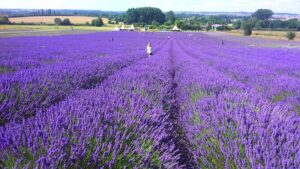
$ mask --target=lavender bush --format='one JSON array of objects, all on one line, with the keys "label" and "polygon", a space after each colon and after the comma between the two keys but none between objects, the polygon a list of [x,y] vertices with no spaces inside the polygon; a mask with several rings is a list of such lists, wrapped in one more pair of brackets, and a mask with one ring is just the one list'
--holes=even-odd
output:
[{"label": "lavender bush", "polygon": [[[202,33],[160,33],[110,32],[85,35],[74,35],[51,37],[38,37],[4,38],[0,40],[1,47],[5,53],[1,53],[0,96],[2,125],[0,129],[0,168],[154,168],[263,168],[299,168],[300,164],[300,69],[299,50],[293,49],[250,46],[240,42],[239,38],[231,37],[223,40],[224,36],[213,36]],[[153,42],[154,54],[151,58],[146,56],[145,47],[148,42]],[[27,42],[31,42],[33,50],[29,49]],[[251,43],[259,41],[251,39]]]},{"label": "lavender bush", "polygon": [[[88,53],[74,60],[62,62],[55,64],[47,65],[37,68],[21,70],[15,73],[10,73],[0,76],[0,81],[1,85],[0,90],[1,94],[0,101],[1,105],[0,110],[0,124],[4,124],[12,120],[19,120],[33,116],[38,109],[46,108],[64,99],[69,94],[76,90],[92,88],[104,79],[118,70],[131,64],[138,60],[146,57],[142,44],[148,43],[144,40],[133,43],[130,44],[141,47],[131,52],[132,49],[125,48],[123,51],[117,52],[104,53],[100,56],[95,57],[94,55],[97,55],[96,51],[101,52],[104,47],[97,49],[93,49],[97,42],[91,43],[90,48],[86,48],[80,52],[84,53]],[[73,43],[78,44],[82,41],[76,39]],[[92,54],[88,54],[91,50],[95,50]],[[153,43],[160,43],[159,39]],[[61,40],[60,38],[54,40],[57,41]],[[125,38],[121,42],[126,40]]]}]

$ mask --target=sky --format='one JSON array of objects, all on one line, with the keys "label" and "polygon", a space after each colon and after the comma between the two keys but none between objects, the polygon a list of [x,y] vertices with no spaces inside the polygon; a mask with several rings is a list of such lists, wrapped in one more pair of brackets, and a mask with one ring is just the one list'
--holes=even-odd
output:
[{"label": "sky", "polygon": [[129,8],[134,7],[142,7],[146,6],[157,7],[165,11],[173,10],[174,11],[210,11],[215,12],[219,11],[226,12],[236,12],[243,11],[252,12],[260,8],[267,8],[272,10],[275,12],[300,13],[300,0],[0,0],[0,8],[39,9],[84,9],[110,11],[125,11]]}]

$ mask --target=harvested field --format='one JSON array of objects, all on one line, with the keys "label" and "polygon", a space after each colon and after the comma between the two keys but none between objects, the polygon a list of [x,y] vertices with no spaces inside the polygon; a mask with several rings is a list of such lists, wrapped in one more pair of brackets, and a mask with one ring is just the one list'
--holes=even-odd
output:
[{"label": "harvested field", "polygon": [[[84,24],[87,22],[91,23],[93,19],[95,19],[98,17],[80,16],[34,16],[30,17],[19,17],[9,18],[10,22],[15,23],[24,23],[45,24],[54,24],[54,20],[55,18],[59,18],[63,20],[64,19],[69,18],[72,24]],[[102,18],[104,23],[107,24],[109,20],[106,18]]]}]

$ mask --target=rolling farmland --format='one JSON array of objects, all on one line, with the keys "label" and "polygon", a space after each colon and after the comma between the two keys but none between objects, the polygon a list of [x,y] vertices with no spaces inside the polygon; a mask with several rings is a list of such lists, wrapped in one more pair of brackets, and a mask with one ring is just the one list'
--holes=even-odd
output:
[{"label": "rolling farmland", "polygon": [[[0,38],[0,147],[0,168],[166,168],[170,169],[179,168],[298,168],[300,163],[300,48],[288,48],[283,45],[273,47],[271,41],[240,39],[234,36],[227,37],[215,36],[205,33],[176,33],[103,32],[90,34],[53,36]],[[154,55],[149,58],[146,53],[146,44],[152,42]]]},{"label": "rolling farmland", "polygon": [[[64,19],[69,18],[72,24],[84,24],[87,22],[91,23],[93,19],[96,19],[97,17],[79,16],[32,16],[28,17],[15,17],[9,18],[10,22],[15,23],[19,23],[42,24],[40,23],[47,24],[54,24],[54,20],[55,18],[59,18],[63,20]],[[106,18],[102,18],[104,23],[104,24],[108,24],[108,19]]]}]

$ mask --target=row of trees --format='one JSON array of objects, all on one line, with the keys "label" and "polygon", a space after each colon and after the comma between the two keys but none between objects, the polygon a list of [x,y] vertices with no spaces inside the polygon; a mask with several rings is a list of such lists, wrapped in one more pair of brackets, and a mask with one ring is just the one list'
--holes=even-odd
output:
[{"label": "row of trees", "polygon": [[[264,29],[281,30],[292,29],[300,31],[300,22],[296,19],[284,20],[286,21],[280,20],[267,20],[263,21],[261,20],[257,20],[253,18],[252,19],[250,22],[251,22],[253,26],[253,28],[259,30]],[[234,25],[235,28],[238,29],[242,28],[244,22],[248,20],[239,20],[235,22]]]},{"label": "row of trees", "polygon": [[59,18],[55,18],[54,21],[55,24],[58,25],[72,25],[72,24],[68,18],[63,19],[63,20]]},{"label": "row of trees", "polygon": [[174,24],[176,19],[175,15],[173,11],[171,11],[164,13],[159,8],[147,7],[141,7],[139,8],[131,8],[127,10],[125,14],[120,15],[115,18],[116,22],[124,22],[128,24],[134,24],[143,26],[147,25],[151,25],[155,27],[157,27],[161,25],[169,26]]},{"label": "row of trees", "polygon": [[[248,19],[243,21],[242,23],[241,20],[238,24],[244,31],[244,35],[246,36],[250,36],[252,33],[253,29],[257,29],[259,30],[263,28],[278,28],[297,29],[299,32],[300,28],[300,21],[299,23],[297,19],[287,20],[289,21],[273,20],[269,20],[272,16],[274,14],[273,11],[272,11],[268,9],[259,9],[249,18]],[[291,31],[288,31],[286,35],[286,36],[289,40],[293,40],[296,36],[296,33]]]},{"label": "row of trees", "polygon": [[[253,28],[257,25],[257,26],[264,22],[265,22],[270,18],[273,16],[274,12],[272,10],[266,9],[259,9],[249,18],[242,21],[240,25],[241,28],[244,29],[244,35],[246,36],[250,36],[252,33]],[[239,25],[239,22],[238,23]]]},{"label": "row of trees", "polygon": [[[55,18],[54,21],[55,24],[58,25],[72,25],[71,21],[67,18],[63,19],[63,20],[59,18]],[[98,27],[100,27],[104,25],[103,21],[99,16],[97,19],[93,19],[91,23],[92,24],[88,23],[85,25],[90,25]]]},{"label": "row of trees", "polygon": [[91,25],[94,26],[99,27],[104,26],[103,20],[99,17],[97,19],[93,19]]},{"label": "row of trees", "polygon": [[298,29],[300,32],[300,22],[296,19],[291,19],[289,20],[284,21],[280,20],[266,20],[264,21],[260,20],[256,21],[255,25],[254,26],[255,29],[262,29],[266,28],[273,29]]},{"label": "row of trees", "polygon": [[286,21],[278,20],[268,20],[273,16],[274,12],[268,9],[259,9],[250,17],[241,21],[237,21],[235,24],[235,26],[237,29],[241,29],[240,28],[244,29],[244,33],[246,36],[251,35],[253,29],[255,29],[259,30],[268,28],[271,29],[277,29],[282,30],[287,29],[291,29],[300,31],[300,22],[296,19],[291,19]]},{"label": "row of trees", "polygon": [[10,24],[10,22],[8,18],[9,17],[4,16],[0,16],[0,24]]},{"label": "row of trees", "polygon": [[[191,17],[190,15],[187,16],[183,14],[179,14],[175,16],[174,12],[172,11],[171,11],[164,13],[159,9],[157,8],[147,7],[143,7],[141,8],[132,8],[128,9],[126,13],[115,18],[117,23],[120,22],[124,22],[128,24],[133,24],[141,26],[150,25],[151,25],[150,28],[169,28],[173,26],[175,23],[180,29],[187,30],[199,30],[202,24],[203,25],[211,25],[215,23],[223,24],[227,24],[232,23],[231,20],[235,17],[231,16],[222,15],[218,16],[204,16],[196,15]],[[219,28],[219,29],[223,30],[227,30],[231,28],[224,26]]]},{"label": "row of trees", "polygon": [[163,24],[165,21],[165,14],[158,8],[146,7],[142,7],[144,8],[131,8],[127,10],[125,20],[126,23],[131,24],[136,23],[145,24],[149,25],[150,24],[156,25],[154,24]]}]

